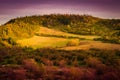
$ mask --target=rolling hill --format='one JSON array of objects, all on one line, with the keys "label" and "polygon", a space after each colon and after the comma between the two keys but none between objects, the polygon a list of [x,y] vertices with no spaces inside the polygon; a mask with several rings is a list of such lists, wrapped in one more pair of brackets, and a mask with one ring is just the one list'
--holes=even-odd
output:
[{"label": "rolling hill", "polygon": [[63,14],[65,15],[57,14],[51,14],[53,15],[34,16],[30,16],[22,17],[10,20],[10,21],[0,27],[0,79],[5,80],[119,80],[120,78],[120,19],[103,19],[95,17],[93,17],[89,15],[73,15]]},{"label": "rolling hill", "polygon": [[[63,43],[65,42],[64,46],[68,44],[66,43],[69,42],[70,39],[88,40],[101,41],[111,43],[120,43],[120,20],[118,19],[103,19],[95,17],[93,17],[89,15],[73,15],[63,14],[65,15],[57,14],[52,14],[52,15],[34,16],[30,16],[22,17],[10,20],[5,24],[1,26],[0,27],[0,45],[2,46],[6,45],[8,46],[15,45],[18,43],[26,44],[25,43],[23,43],[27,41],[29,43],[28,41],[32,42],[33,44],[30,44],[31,45],[35,46],[39,46],[38,45],[34,45],[34,43],[33,40],[37,40],[35,44],[38,44],[40,39],[47,40],[47,39],[50,40],[49,38],[53,38],[53,39],[57,40],[58,38],[64,42],[60,42]],[[60,45],[56,45],[55,47],[59,46]],[[27,44],[26,46],[29,45],[29,44]],[[64,39],[64,40],[61,39],[65,38]],[[23,40],[23,42],[20,41]],[[43,44],[45,43],[40,43]],[[64,41],[65,39],[66,41]],[[57,44],[56,42],[55,44]]]}]

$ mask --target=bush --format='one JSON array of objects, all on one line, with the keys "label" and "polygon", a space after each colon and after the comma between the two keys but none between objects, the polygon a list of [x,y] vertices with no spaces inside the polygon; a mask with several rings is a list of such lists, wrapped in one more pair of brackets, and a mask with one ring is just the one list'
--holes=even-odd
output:
[{"label": "bush", "polygon": [[16,45],[17,44],[15,40],[13,38],[9,37],[8,39],[8,43],[12,45]]},{"label": "bush", "polygon": [[67,46],[78,46],[79,44],[79,40],[75,39],[76,40],[72,40],[68,41]]}]

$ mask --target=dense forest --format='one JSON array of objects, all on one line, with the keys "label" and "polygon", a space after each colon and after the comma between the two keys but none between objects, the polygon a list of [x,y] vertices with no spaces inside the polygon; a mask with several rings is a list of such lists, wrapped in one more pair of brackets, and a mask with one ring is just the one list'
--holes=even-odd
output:
[{"label": "dense forest", "polygon": [[[57,14],[50,14],[52,15],[29,16],[16,18],[9,21],[3,25],[0,26],[0,80],[119,80],[120,78],[120,51],[118,47],[120,43],[120,19],[103,19],[95,17],[89,15]],[[37,38],[38,40],[39,38],[38,42],[42,39],[47,41],[46,39],[54,40],[50,42],[47,43],[51,45],[51,42],[56,42],[60,38],[61,41],[68,40],[68,43],[64,42],[67,44],[62,48],[66,47],[77,46],[85,45],[91,43],[96,45],[97,41],[109,43],[110,46],[112,44],[117,45],[115,50],[107,49],[96,48],[92,48],[84,50],[67,50],[61,49],[57,47],[51,48],[53,47],[45,47],[34,49],[31,47],[25,46],[23,47],[18,45],[17,40],[27,39],[33,37],[25,42],[32,43],[37,42]],[[62,31],[60,35],[55,35],[44,34],[40,35],[35,33],[39,31],[40,27],[44,27],[48,29],[48,30],[53,29],[57,31]],[[90,39],[85,40],[84,38],[79,37],[79,35],[90,36],[99,36],[99,38]],[[67,35],[69,35],[65,33],[70,33],[69,36],[61,36],[63,33]],[[58,41],[57,45],[60,45],[64,43]],[[78,36],[76,36],[72,35],[74,34]],[[46,32],[43,33],[47,33],[47,30]]]}]

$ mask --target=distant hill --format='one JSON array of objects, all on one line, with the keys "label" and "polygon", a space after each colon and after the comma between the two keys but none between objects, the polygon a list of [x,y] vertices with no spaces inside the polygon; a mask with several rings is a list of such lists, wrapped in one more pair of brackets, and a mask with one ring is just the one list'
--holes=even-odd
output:
[{"label": "distant hill", "polygon": [[[81,35],[98,35],[102,37],[103,38],[99,40],[107,40],[111,42],[112,41],[116,43],[119,43],[120,41],[120,19],[103,19],[95,17],[88,15],[73,15],[63,14],[65,15],[57,14],[50,14],[52,15],[35,16],[30,16],[22,17],[14,19],[13,19],[9,21],[5,24],[1,26],[0,27],[0,34],[1,40],[15,39],[28,38],[34,36],[37,31],[39,31],[40,27],[41,26],[46,27],[57,30],[65,32],[70,33]],[[95,39],[98,40],[100,39]],[[119,42],[116,42],[117,41]]]},{"label": "distant hill", "polygon": [[118,33],[116,34],[119,35],[119,31],[117,30],[120,30],[120,19],[103,19],[95,17],[93,17],[89,15],[66,15],[68,14],[63,15],[57,14],[57,15],[54,14],[52,15],[35,16],[25,17],[13,19],[6,23],[5,25],[11,24],[14,25],[21,26],[22,29],[22,25],[24,27],[28,25],[28,26],[31,25],[41,25],[47,27],[56,29],[61,30],[65,32],[73,33],[77,34],[90,35],[107,35],[109,32],[114,31],[110,34]]},{"label": "distant hill", "polygon": [[19,26],[19,28],[24,28],[22,27],[27,28],[29,27],[33,28],[35,28],[31,26],[34,25],[41,25],[47,27],[56,29],[66,32],[78,34],[89,35],[108,35],[106,34],[112,31],[114,31],[111,34],[117,33],[117,35],[119,35],[118,33],[119,31],[117,30],[120,30],[120,19],[103,19],[95,17],[93,17],[89,15],[66,15],[68,14],[63,15],[57,14],[58,15],[52,14],[54,15],[50,15],[36,16],[24,17],[13,19],[6,23],[5,26],[17,26],[15,27]]}]

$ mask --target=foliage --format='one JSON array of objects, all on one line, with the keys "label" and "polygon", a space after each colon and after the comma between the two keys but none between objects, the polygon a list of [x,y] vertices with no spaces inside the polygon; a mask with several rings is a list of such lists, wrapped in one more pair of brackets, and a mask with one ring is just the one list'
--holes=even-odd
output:
[{"label": "foliage", "polygon": [[96,38],[93,40],[100,41],[110,43],[120,44],[120,38],[116,36],[104,36],[100,38]]},{"label": "foliage", "polygon": [[[91,49],[87,51],[80,50],[70,51],[58,50],[47,48],[38,49],[34,50],[31,48],[24,47],[26,48],[14,47],[11,48],[7,47],[1,47],[0,50],[0,78],[5,80],[6,79],[14,79],[16,80],[21,79],[19,80],[27,79],[45,79],[54,80],[58,79],[63,80],[76,80],[74,79],[81,80],[98,80],[96,79],[103,80],[107,80],[105,79],[114,80],[119,80],[119,79],[120,73],[119,75],[120,67],[120,62],[119,64],[120,58],[120,51],[114,50],[103,50]],[[8,77],[5,77],[6,76]]]},{"label": "foliage", "polygon": [[[94,40],[100,40],[105,42],[120,43],[120,20],[118,19],[104,19],[93,17],[89,15],[73,15],[63,14],[65,15],[57,14],[51,14],[53,15],[49,15],[24,17],[13,19],[8,22],[0,27],[0,79],[5,80],[119,80],[120,78],[120,51],[118,50],[101,50],[97,49],[83,50],[74,50],[72,51],[58,50],[51,48],[45,48],[35,49],[28,47],[21,48],[16,45],[16,40],[35,36],[37,31],[39,30],[40,26],[42,26],[59,30],[70,33],[88,35],[98,35],[102,37]],[[74,46],[79,45],[79,41],[70,39],[72,40],[67,43],[67,46]],[[42,35],[45,36],[63,38],[76,38],[80,39],[79,37],[75,37],[69,36],[70,37],[62,36],[51,35],[47,34],[49,35]],[[39,35],[41,34],[36,34]]]},{"label": "foliage", "polygon": [[95,17],[93,17],[89,15],[75,15],[63,14],[65,15],[57,14],[53,14],[51,15],[35,16],[26,17],[14,19],[11,20],[7,23],[4,25],[12,24],[16,25],[23,26],[27,23],[28,27],[30,25],[28,24],[33,25],[43,25],[43,26],[52,28],[68,32],[78,34],[93,35],[105,35],[109,34],[110,35],[109,31],[113,31],[111,32],[117,31],[119,31],[120,29],[120,20],[118,19],[119,20],[115,19],[102,19]]},{"label": "foliage", "polygon": [[14,41],[16,40],[10,37],[7,38],[1,38],[0,41],[0,46],[8,46],[17,45],[16,41]]},{"label": "foliage", "polygon": [[33,36],[38,29],[40,27],[37,25],[32,25],[28,23],[25,23],[21,21],[16,23],[11,23],[1,26],[0,27],[0,35],[2,38],[6,38],[10,37],[18,39],[23,38],[27,38]]},{"label": "foliage", "polygon": [[[65,14],[53,14],[49,15],[35,16],[30,16],[22,17],[14,19],[11,20],[2,26],[0,28],[0,36],[3,37],[10,37],[25,38],[33,36],[38,28],[41,26],[47,27],[59,30],[70,33],[86,35],[92,35],[107,36],[111,39],[107,39],[109,40],[107,41],[104,37],[102,38],[108,42],[109,42],[113,41],[115,43],[119,43],[116,41],[120,39],[120,20],[118,19],[103,19],[95,17],[93,17],[89,15],[81,15]],[[111,37],[118,38],[116,39],[112,39],[113,38]]]},{"label": "foliage", "polygon": [[68,41],[67,46],[78,46],[79,44],[79,40],[77,39],[72,40]]}]

